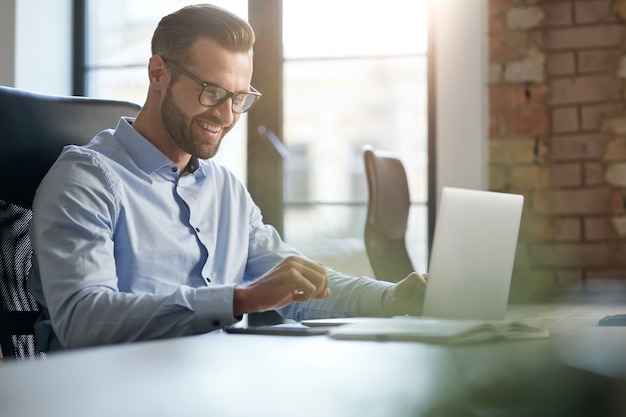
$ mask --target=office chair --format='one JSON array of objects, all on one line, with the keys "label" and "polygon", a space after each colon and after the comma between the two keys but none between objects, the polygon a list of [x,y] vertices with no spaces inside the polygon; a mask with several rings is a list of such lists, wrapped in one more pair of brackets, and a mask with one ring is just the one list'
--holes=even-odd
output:
[{"label": "office chair", "polygon": [[9,87],[0,86],[0,345],[4,359],[31,359],[46,356],[37,349],[33,333],[33,325],[39,314],[39,307],[29,291],[27,278],[31,265],[32,250],[27,228],[32,215],[31,208],[36,188],[65,145],[70,144],[85,144],[102,129],[115,128],[121,116],[136,116],[141,106],[130,102],[79,97],[45,95]]},{"label": "office chair", "polygon": [[399,281],[414,271],[412,263],[407,250],[405,241],[410,205],[410,197],[406,172],[402,163],[395,154],[375,149],[367,144],[363,148],[363,152],[368,188],[368,203],[364,237],[367,254],[375,276],[379,280],[395,282]]}]

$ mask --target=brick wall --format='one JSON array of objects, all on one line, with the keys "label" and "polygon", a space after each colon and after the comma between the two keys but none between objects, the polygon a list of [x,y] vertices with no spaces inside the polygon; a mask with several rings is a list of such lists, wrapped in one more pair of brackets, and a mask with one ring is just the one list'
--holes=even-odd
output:
[{"label": "brick wall", "polygon": [[626,279],[626,119],[624,81],[626,77],[626,0],[489,0],[489,10],[490,190],[523,193],[526,199],[511,295],[532,294],[552,294],[565,290],[590,291],[599,278]]}]

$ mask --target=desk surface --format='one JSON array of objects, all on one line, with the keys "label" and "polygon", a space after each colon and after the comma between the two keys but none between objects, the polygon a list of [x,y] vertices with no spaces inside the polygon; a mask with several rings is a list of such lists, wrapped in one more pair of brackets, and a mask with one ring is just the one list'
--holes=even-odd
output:
[{"label": "desk surface", "polygon": [[508,317],[535,321],[548,327],[553,334],[548,340],[490,343],[450,347],[404,342],[339,341],[322,336],[301,337],[242,335],[218,333],[167,340],[71,351],[50,355],[46,360],[29,363],[5,363],[0,366],[0,415],[4,417],[49,416],[79,417],[146,416],[392,416],[480,416],[484,415],[581,416],[624,415],[625,408],[615,403],[626,369],[626,328],[598,327],[597,322],[603,315],[620,312],[620,305],[551,305],[511,306]]}]

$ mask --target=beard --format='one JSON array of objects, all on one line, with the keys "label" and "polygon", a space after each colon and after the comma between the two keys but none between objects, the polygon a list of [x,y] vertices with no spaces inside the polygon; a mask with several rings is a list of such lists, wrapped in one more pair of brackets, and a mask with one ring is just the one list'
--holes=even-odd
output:
[{"label": "beard", "polygon": [[[174,103],[170,84],[167,88],[161,109],[161,116],[163,124],[173,142],[181,149],[185,152],[198,159],[208,159],[214,157],[218,151],[223,137],[230,129],[230,127],[224,129],[220,138],[217,144],[212,144],[208,142],[199,134],[194,134],[193,124],[194,126],[193,118],[188,116]],[[216,124],[220,124],[220,122],[210,117],[206,120],[212,120]]]}]

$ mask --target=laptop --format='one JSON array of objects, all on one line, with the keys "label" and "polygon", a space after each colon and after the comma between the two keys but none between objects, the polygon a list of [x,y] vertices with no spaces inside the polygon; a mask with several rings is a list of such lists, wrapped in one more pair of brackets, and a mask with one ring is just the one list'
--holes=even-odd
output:
[{"label": "laptop", "polygon": [[436,220],[435,231],[429,265],[428,283],[426,287],[422,316],[455,319],[504,320],[506,311],[524,200],[521,195],[448,187],[443,187]]},{"label": "laptop", "polygon": [[[444,187],[441,194],[429,267],[428,283],[426,287],[422,317],[433,318],[500,321],[505,319],[524,198],[520,195],[449,187]],[[301,321],[305,326],[337,326],[368,321],[368,317],[349,317],[345,318],[315,319]]]}]

